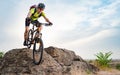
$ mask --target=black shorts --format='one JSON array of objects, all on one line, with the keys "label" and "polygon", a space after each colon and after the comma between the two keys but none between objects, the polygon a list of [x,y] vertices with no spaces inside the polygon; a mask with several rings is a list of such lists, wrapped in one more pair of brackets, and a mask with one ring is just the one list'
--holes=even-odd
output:
[{"label": "black shorts", "polygon": [[42,26],[41,25],[41,23],[37,20],[32,21],[27,19],[26,18],[25,25],[25,26],[29,26],[31,24],[29,23],[36,25],[38,27]]}]

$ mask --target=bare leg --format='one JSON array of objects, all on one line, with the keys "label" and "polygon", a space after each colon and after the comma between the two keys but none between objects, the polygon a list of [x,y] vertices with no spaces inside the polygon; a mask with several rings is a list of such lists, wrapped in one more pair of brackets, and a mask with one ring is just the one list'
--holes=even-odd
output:
[{"label": "bare leg", "polygon": [[[39,32],[40,33],[42,29],[42,26],[41,26],[37,28]],[[36,36],[34,37],[39,37],[39,34]]]},{"label": "bare leg", "polygon": [[41,26],[37,28],[40,33],[42,29],[42,26]]},{"label": "bare leg", "polygon": [[25,27],[24,38],[24,42],[28,37],[29,26],[27,26]]}]

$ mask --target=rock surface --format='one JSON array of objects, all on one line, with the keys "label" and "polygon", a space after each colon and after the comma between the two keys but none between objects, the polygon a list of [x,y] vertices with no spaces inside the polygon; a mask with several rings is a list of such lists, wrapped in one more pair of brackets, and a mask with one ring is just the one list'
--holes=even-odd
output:
[{"label": "rock surface", "polygon": [[99,71],[97,70],[99,69],[94,66],[89,64],[85,61],[79,56],[75,55],[76,54],[72,51],[50,46],[52,47],[45,48],[43,54],[43,60],[41,64],[40,65],[36,65],[31,61],[33,61],[32,58],[32,50],[25,48],[19,49],[15,49],[11,50],[4,55],[3,59],[0,60],[0,75],[86,75],[90,74],[94,75],[94,72]]}]

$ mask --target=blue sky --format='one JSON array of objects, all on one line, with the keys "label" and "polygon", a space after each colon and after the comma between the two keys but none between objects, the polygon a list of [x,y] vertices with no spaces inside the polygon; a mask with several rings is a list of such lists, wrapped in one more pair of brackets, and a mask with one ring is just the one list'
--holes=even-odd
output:
[{"label": "blue sky", "polygon": [[[40,2],[45,2],[46,6],[45,12],[47,17],[52,21],[54,25],[51,27],[43,27],[42,34],[43,32],[43,38],[45,47],[52,46],[63,48],[75,51],[75,53],[85,59],[91,59],[96,57],[93,55],[99,52],[109,52],[109,51],[113,52],[112,58],[114,59],[119,58],[120,60],[120,20],[120,0],[2,0],[0,3],[0,29],[1,34],[0,37],[0,50],[5,52],[15,48],[22,48],[25,46],[22,46],[23,41],[24,25],[24,21],[27,14],[30,6],[36,4]],[[40,22],[44,22],[44,18],[40,18],[39,20]]]}]

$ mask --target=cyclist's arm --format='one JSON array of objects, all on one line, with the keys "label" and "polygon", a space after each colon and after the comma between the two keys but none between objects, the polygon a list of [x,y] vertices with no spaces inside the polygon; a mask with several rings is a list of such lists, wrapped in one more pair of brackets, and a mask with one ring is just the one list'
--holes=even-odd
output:
[{"label": "cyclist's arm", "polygon": [[42,15],[46,22],[50,22],[48,18],[46,16],[44,12],[42,12]]},{"label": "cyclist's arm", "polygon": [[28,18],[30,18],[34,12],[35,9],[33,8],[30,10],[29,11],[27,17]]},{"label": "cyclist's arm", "polygon": [[30,11],[27,16],[27,18],[30,18],[32,14]]},{"label": "cyclist's arm", "polygon": [[53,25],[53,23],[45,16],[43,16],[47,23],[48,21],[49,25]]},{"label": "cyclist's arm", "polygon": [[45,16],[43,16],[46,21],[46,22],[50,22],[48,18]]}]

